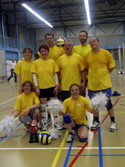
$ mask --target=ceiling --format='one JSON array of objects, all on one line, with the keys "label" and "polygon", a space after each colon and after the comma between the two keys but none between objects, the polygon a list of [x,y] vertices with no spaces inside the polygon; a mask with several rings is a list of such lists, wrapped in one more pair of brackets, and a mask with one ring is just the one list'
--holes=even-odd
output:
[{"label": "ceiling", "polygon": [[[45,28],[48,26],[42,22],[26,10],[21,4],[25,2],[27,5],[33,9],[43,17],[55,27],[53,28],[62,27],[79,26],[88,24],[87,21],[86,13],[84,4],[84,0],[24,0],[1,0],[1,4],[2,12],[3,13],[5,22],[9,25],[13,25],[18,24],[16,25],[27,26],[30,30],[30,28],[37,29]],[[102,24],[122,22],[125,21],[125,0],[89,0],[91,20],[92,24]]]}]

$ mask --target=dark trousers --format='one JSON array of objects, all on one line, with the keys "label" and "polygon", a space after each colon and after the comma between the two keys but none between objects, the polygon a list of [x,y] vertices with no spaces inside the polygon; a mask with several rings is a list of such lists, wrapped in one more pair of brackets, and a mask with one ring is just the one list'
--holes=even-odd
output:
[{"label": "dark trousers", "polygon": [[14,82],[17,82],[17,77],[16,73],[14,73],[14,69],[11,69],[11,74],[9,78],[8,79],[8,83],[9,81],[13,76],[14,75]]}]

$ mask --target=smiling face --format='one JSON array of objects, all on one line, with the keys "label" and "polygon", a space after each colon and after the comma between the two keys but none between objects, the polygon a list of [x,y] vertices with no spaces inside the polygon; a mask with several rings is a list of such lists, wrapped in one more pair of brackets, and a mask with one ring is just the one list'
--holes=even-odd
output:
[{"label": "smiling face", "polygon": [[32,52],[28,49],[26,49],[23,54],[24,55],[24,59],[27,60],[31,60],[32,56]]},{"label": "smiling face", "polygon": [[87,42],[87,38],[88,38],[85,32],[80,32],[79,37],[80,42],[83,44]]},{"label": "smiling face", "polygon": [[26,95],[30,94],[32,87],[31,89],[31,84],[29,83],[25,83],[23,86],[23,90]]},{"label": "smiling face", "polygon": [[75,100],[79,98],[80,90],[79,86],[77,85],[73,85],[72,87],[71,85],[70,93],[73,99]]},{"label": "smiling face", "polygon": [[49,53],[47,49],[43,48],[41,48],[40,51],[40,53],[42,57],[42,59],[46,60],[48,57],[48,53]]}]

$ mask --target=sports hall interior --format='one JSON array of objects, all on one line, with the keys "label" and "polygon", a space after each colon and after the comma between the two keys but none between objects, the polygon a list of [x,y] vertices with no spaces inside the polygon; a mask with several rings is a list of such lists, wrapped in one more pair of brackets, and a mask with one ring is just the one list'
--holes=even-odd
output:
[{"label": "sports hall interior", "polygon": [[[88,33],[88,44],[90,38],[94,36],[98,37],[100,41],[100,48],[106,49],[112,53],[116,66],[114,70],[111,74],[112,88],[112,92],[117,91],[121,96],[112,96],[112,101],[115,111],[115,117],[117,125],[117,132],[111,132],[109,130],[110,120],[107,112],[105,109],[100,112],[100,117],[101,127],[94,131],[89,131],[88,141],[84,143],[78,141],[77,134],[74,133],[72,143],[66,143],[66,137],[68,132],[65,130],[60,130],[61,135],[58,140],[52,140],[51,144],[44,145],[41,143],[29,143],[29,133],[24,130],[23,126],[18,119],[15,121],[16,125],[16,129],[13,134],[8,135],[0,131],[0,167],[32,167],[36,166],[49,167],[107,167],[125,167],[125,132],[124,128],[125,124],[125,51],[125,0],[89,0],[89,5],[91,20],[91,24],[88,24],[84,0],[18,0],[0,0],[0,121],[6,116],[12,116],[12,113],[15,102],[18,95],[18,82],[14,82],[13,78],[7,83],[7,79],[10,74],[10,67],[5,64],[10,62],[13,58],[17,62],[23,58],[23,48],[27,46],[31,47],[33,51],[33,61],[39,58],[37,52],[40,44],[46,44],[44,35],[49,32],[54,34],[55,40],[55,44],[58,37],[62,36],[73,41],[73,45],[79,45],[79,32],[85,29]],[[22,4],[23,2],[36,11],[49,22],[53,25],[53,29],[37,18],[23,7]],[[91,126],[93,117],[91,114],[87,113],[89,126]],[[61,126],[63,121],[60,115],[58,119]]]}]

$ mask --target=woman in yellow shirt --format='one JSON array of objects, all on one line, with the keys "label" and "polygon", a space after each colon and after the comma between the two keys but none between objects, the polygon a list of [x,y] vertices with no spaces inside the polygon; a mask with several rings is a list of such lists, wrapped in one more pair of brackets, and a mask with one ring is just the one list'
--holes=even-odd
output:
[{"label": "woman in yellow shirt", "polygon": [[[34,84],[36,89],[36,93],[39,97],[40,98],[41,110],[42,119],[40,123],[40,128],[41,126],[42,130],[47,130],[47,125],[48,127],[47,120],[47,109],[46,111],[47,105],[47,99],[53,100],[51,99],[56,99],[58,94],[58,86],[59,82],[58,81],[58,77],[57,72],[59,71],[56,62],[53,60],[48,58],[49,51],[49,47],[46,45],[40,45],[39,48],[39,53],[41,54],[40,58],[35,61],[31,69],[32,74],[33,72],[33,76]],[[62,128],[58,125],[58,114],[56,114],[54,115],[55,127],[57,127],[58,129]],[[42,127],[42,123],[43,121],[43,125]]]},{"label": "woman in yellow shirt", "polygon": [[31,48],[27,47],[26,46],[23,50],[23,52],[24,60],[20,60],[17,64],[14,71],[18,76],[19,93],[20,95],[22,92],[22,86],[25,81],[30,81],[33,85],[33,80],[32,73],[30,72],[32,64],[33,64],[33,61],[31,60],[33,51],[32,50]]},{"label": "woman in yellow shirt", "polygon": [[33,119],[38,119],[39,117],[39,111],[40,103],[39,99],[33,91],[33,87],[31,82],[29,81],[25,81],[23,84],[22,88],[23,93],[19,95],[16,101],[14,108],[15,110],[13,111],[14,117],[15,117],[19,116],[18,117],[20,121],[20,122],[24,123],[25,128],[28,128],[27,122],[30,122],[31,123]]},{"label": "woman in yellow shirt", "polygon": [[78,135],[79,141],[84,142],[86,142],[88,138],[88,124],[86,118],[86,110],[91,113],[94,113],[94,109],[91,107],[88,99],[82,96],[80,96],[80,86],[77,84],[72,84],[70,87],[70,92],[71,96],[69,98],[65,99],[63,103],[64,107],[64,109],[58,114],[63,115],[64,115],[64,122],[69,134],[68,135],[66,140],[67,142],[71,142],[73,137],[72,130],[72,128],[78,131]]}]

